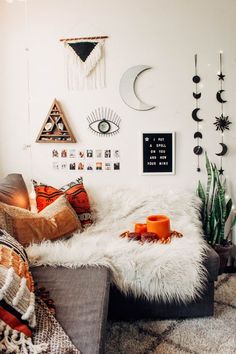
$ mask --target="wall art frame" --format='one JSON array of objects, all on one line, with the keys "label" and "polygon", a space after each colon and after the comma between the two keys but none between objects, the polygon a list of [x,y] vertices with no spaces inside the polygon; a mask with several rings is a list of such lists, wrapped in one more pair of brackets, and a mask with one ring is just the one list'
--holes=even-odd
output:
[{"label": "wall art frame", "polygon": [[141,142],[142,150],[141,167],[142,175],[175,175],[175,152],[176,136],[175,132],[171,131],[155,132],[148,132],[144,131],[146,132],[141,132]]}]

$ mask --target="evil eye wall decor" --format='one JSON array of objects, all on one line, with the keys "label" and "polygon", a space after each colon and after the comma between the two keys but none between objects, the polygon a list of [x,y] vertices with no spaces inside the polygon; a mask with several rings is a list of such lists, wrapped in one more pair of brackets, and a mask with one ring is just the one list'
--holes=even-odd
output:
[{"label": "evil eye wall decor", "polygon": [[94,133],[100,136],[110,136],[114,135],[118,133],[120,129],[121,118],[111,109],[106,107],[101,107],[96,109],[88,115],[87,119],[89,124],[89,129]]}]

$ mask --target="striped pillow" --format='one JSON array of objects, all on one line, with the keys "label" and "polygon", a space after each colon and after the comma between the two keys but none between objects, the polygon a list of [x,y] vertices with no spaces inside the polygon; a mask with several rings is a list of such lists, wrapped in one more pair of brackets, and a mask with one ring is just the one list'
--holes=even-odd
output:
[{"label": "striped pillow", "polygon": [[44,345],[34,346],[31,339],[32,333],[32,329],[36,326],[35,303],[34,284],[32,276],[29,270],[28,258],[23,247],[12,237],[4,231],[0,229],[0,352],[3,353],[32,353],[41,353],[45,347]]},{"label": "striped pillow", "polygon": [[88,196],[83,184],[83,179],[81,177],[71,182],[58,189],[54,187],[33,181],[34,187],[36,194],[36,200],[38,212],[42,210],[47,206],[56,200],[61,195],[65,194],[68,200],[78,216],[81,223],[82,227],[86,227],[92,224],[92,218]]}]

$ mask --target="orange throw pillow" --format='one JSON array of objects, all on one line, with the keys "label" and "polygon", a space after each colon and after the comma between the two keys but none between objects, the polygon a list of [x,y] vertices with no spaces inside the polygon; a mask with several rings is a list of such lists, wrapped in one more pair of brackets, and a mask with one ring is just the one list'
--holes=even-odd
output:
[{"label": "orange throw pillow", "polygon": [[0,202],[0,228],[5,230],[16,238],[23,246],[27,246],[31,243],[39,243],[45,240],[54,240],[69,236],[75,231],[81,228],[80,222],[75,212],[65,196],[63,195],[54,202],[39,213],[33,213],[27,210],[18,207],[10,206]]},{"label": "orange throw pillow", "polygon": [[60,189],[33,181],[36,194],[36,198],[37,208],[39,212],[56,200],[61,195],[65,194],[68,200],[78,216],[80,220],[82,226],[84,227],[88,226],[92,224],[92,218],[91,214],[90,205],[87,193],[84,187],[82,176],[74,181],[60,188]]}]

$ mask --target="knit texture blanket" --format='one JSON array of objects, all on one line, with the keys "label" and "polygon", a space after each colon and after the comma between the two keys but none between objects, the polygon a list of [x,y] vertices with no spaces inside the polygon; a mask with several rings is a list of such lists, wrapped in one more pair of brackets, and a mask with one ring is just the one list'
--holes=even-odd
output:
[{"label": "knit texture blanket", "polygon": [[[107,189],[103,194],[92,201],[95,223],[83,232],[74,234],[68,241],[44,242],[39,245],[34,244],[26,250],[34,265],[62,265],[67,267],[94,266],[104,266],[110,269],[112,276],[112,282],[125,294],[131,293],[137,297],[141,296],[151,300],[155,299],[167,301],[180,300],[187,302],[197,297],[203,288],[206,278],[206,272],[202,264],[203,257],[208,247],[203,238],[201,223],[199,218],[200,200],[192,194],[186,193],[165,192],[156,190],[148,190],[144,191],[128,189]],[[146,243],[142,245],[136,241],[131,241],[118,237],[125,230],[134,230],[134,222],[145,222],[147,215],[164,214],[170,218],[172,230],[177,230],[183,234],[183,238],[173,238],[170,244],[152,243]]]},{"label": "knit texture blanket", "polygon": [[[35,306],[37,322],[37,325],[33,333],[33,342],[35,345],[39,345],[43,342],[46,346],[46,348],[43,352],[43,354],[82,354],[73,344],[63,329],[54,316],[53,316],[44,303],[40,298],[37,298]],[[22,352],[22,354],[37,354],[37,351],[32,351],[30,350],[26,352]]]}]

